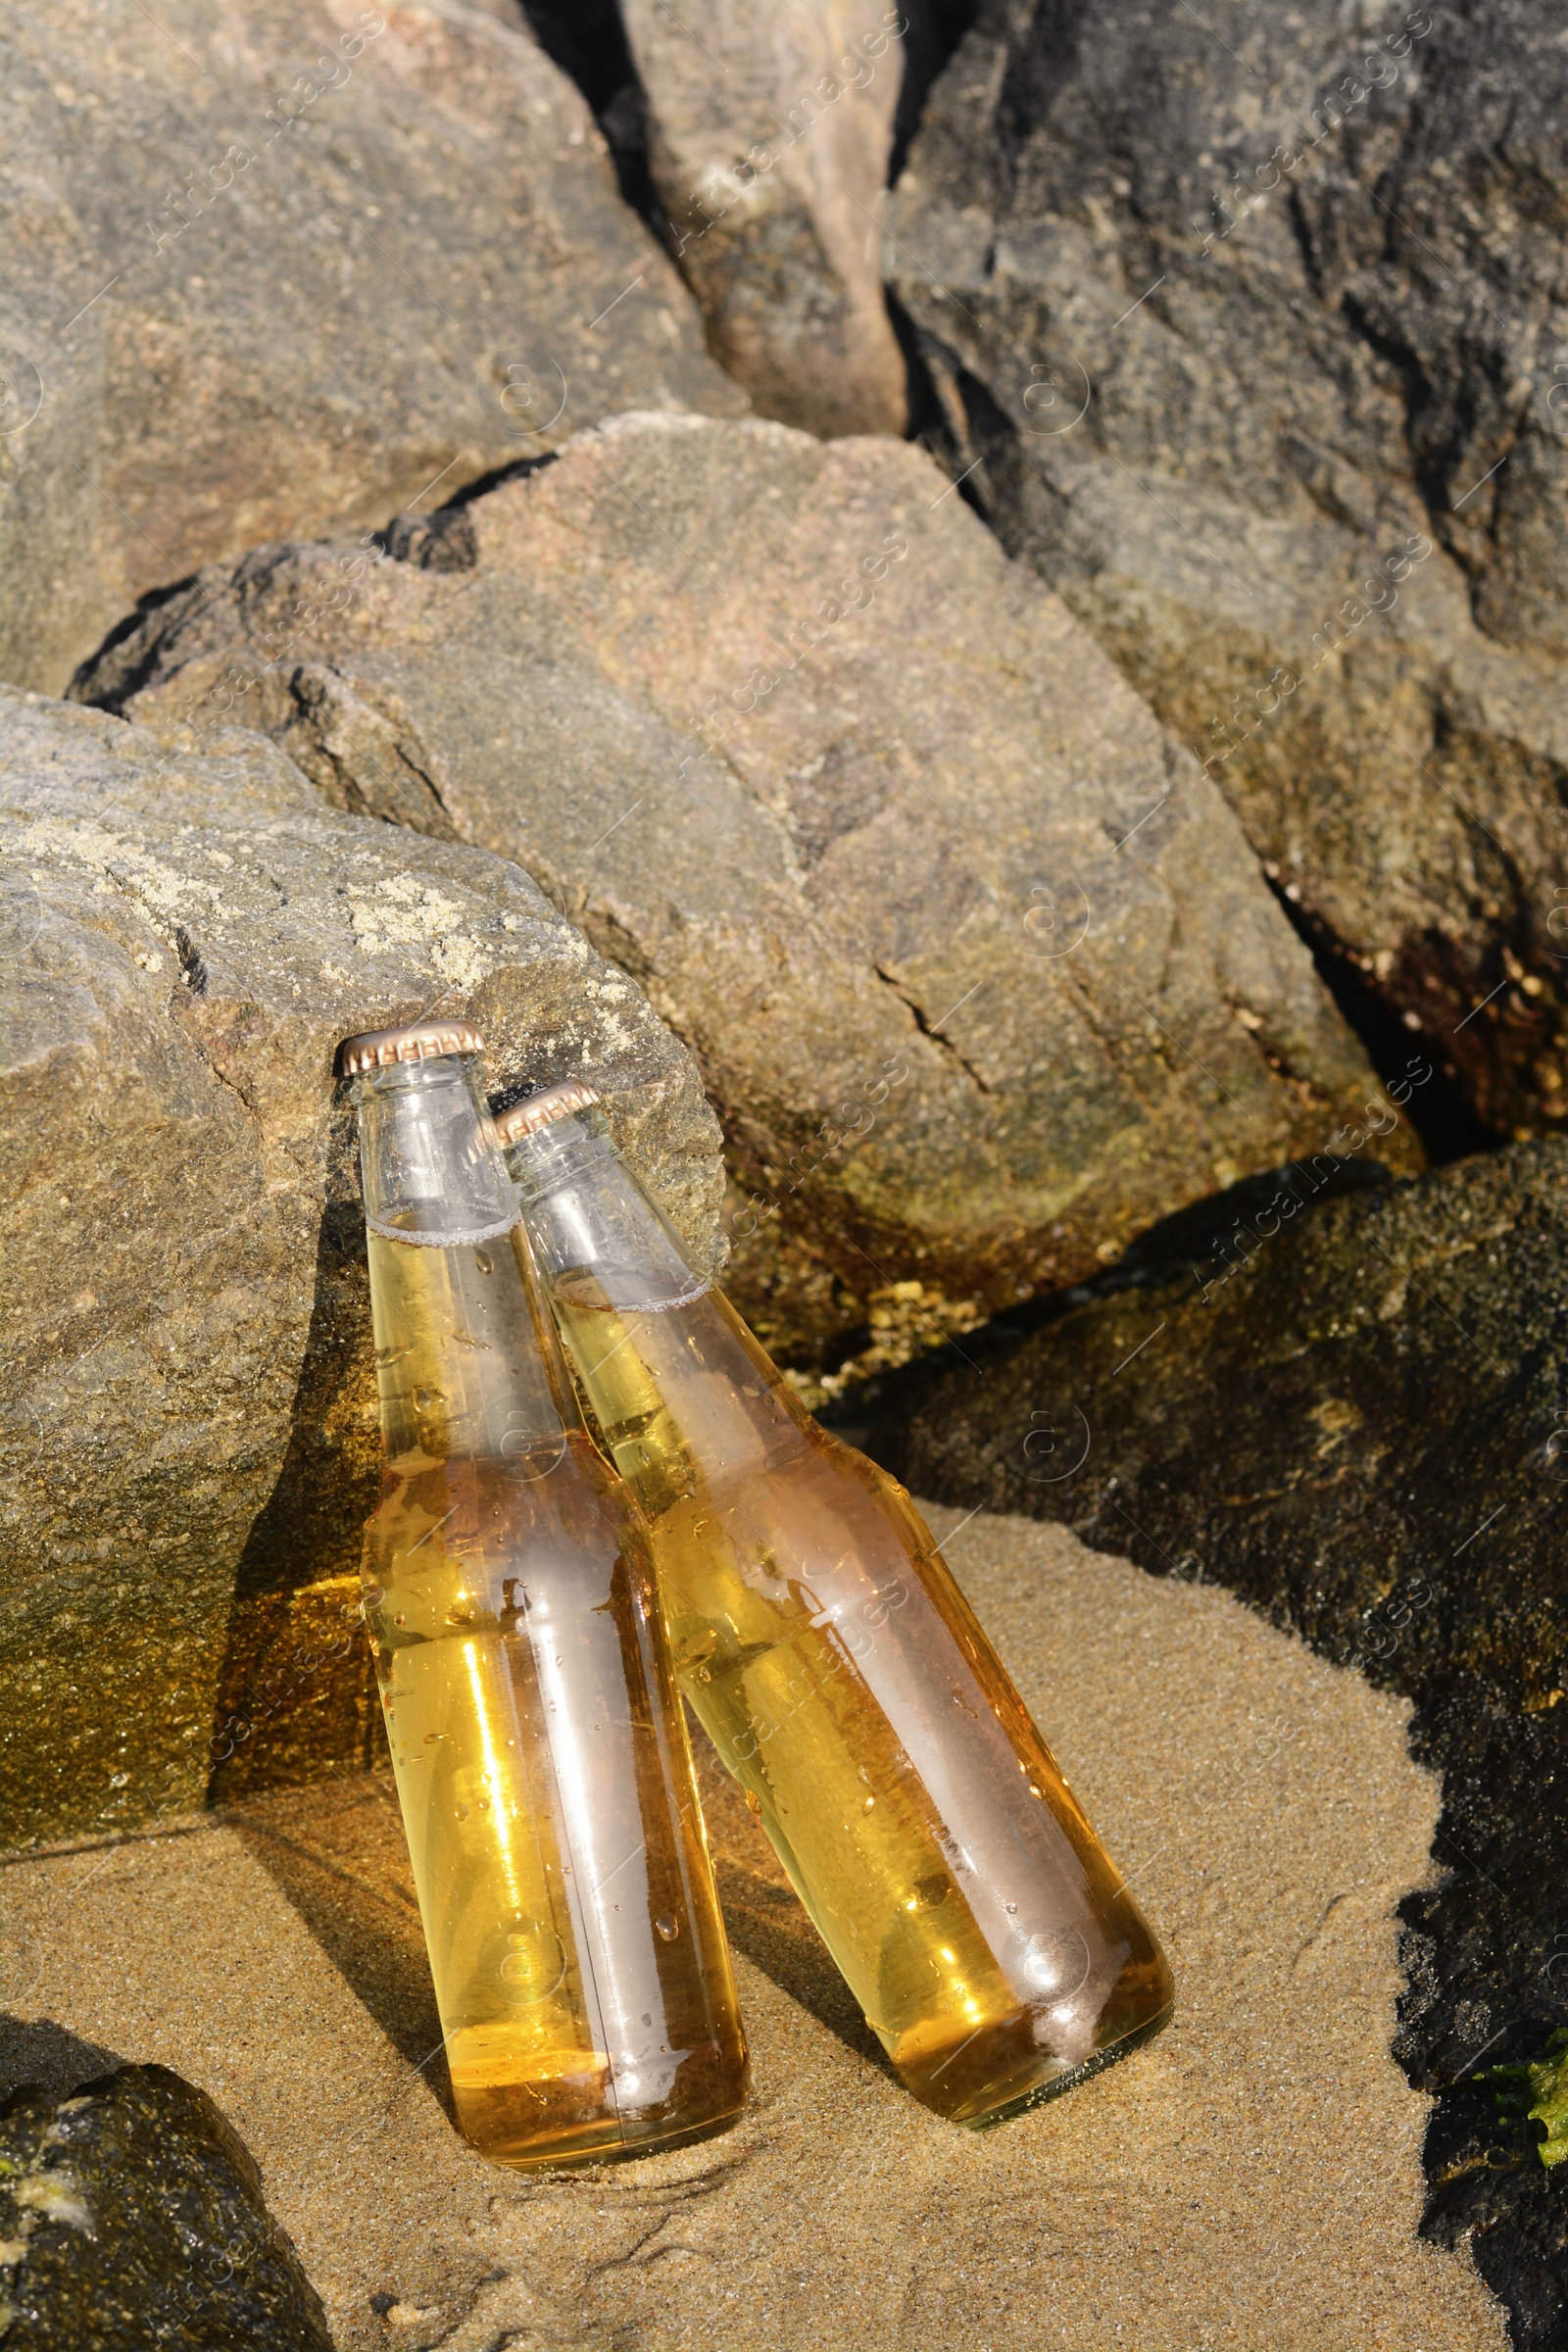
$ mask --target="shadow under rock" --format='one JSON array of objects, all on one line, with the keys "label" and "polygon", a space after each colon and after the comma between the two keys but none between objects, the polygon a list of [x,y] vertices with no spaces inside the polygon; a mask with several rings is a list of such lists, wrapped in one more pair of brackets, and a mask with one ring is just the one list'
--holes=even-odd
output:
[{"label": "shadow under rock", "polygon": [[340,1776],[303,1788],[275,1790],[224,1808],[222,1819],[274,1882],[374,2022],[412,2067],[423,2074],[450,2118],[455,2119],[440,2025],[399,1806],[390,1770]]},{"label": "shadow under rock", "polygon": [[386,1762],[385,1737],[361,1606],[360,1563],[365,1523],[377,1502],[380,1467],[370,1309],[362,1214],[348,1164],[354,1139],[345,1103],[334,1122],[331,1180],[318,1237],[313,1305],[285,1455],[274,1489],[251,1529],[236,1574],[212,1733],[209,1803],[221,1805],[264,1789]]},{"label": "shadow under rock", "polygon": [[0,2011],[0,2098],[24,2084],[38,2086],[53,2094],[65,2095],[83,2082],[113,2072],[128,2062],[106,2047],[83,2039],[50,2020],[30,2021]]}]

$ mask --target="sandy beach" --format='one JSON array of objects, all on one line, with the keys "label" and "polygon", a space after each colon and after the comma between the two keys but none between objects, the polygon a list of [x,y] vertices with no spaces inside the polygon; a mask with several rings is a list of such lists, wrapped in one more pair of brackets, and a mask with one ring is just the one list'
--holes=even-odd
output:
[{"label": "sandy beach", "polygon": [[693,2150],[570,2178],[525,2179],[486,2165],[455,2134],[443,2106],[439,2038],[390,1777],[338,1778],[146,1838],[18,1860],[0,1870],[0,2077],[68,2085],[119,2059],[165,2062],[217,2097],[264,2168],[269,2198],[324,2299],[341,2348],[634,2352],[1503,2352],[1503,2320],[1466,2262],[1417,2241],[1426,2104],[1388,2055],[1398,1979],[1393,1909],[1426,1872],[1439,1791],[1406,1755],[1403,1705],[1325,1664],[1217,1592],[1156,1582],[1052,1526],[933,1510],[954,1566],[1089,1810],[1167,1945],[1178,1977],[1178,2020],[1159,2040],[1063,2099],[989,2133],[969,2134],[927,2115],[893,2081],[743,1804],[705,1767],[705,1792],[754,2055],[755,2099],[739,2129]]}]

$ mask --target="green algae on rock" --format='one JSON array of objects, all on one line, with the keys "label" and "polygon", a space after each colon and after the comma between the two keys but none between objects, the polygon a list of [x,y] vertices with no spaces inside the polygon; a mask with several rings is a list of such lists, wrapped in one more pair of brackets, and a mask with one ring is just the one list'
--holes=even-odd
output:
[{"label": "green algae on rock", "polygon": [[1541,2059],[1492,2067],[1479,2078],[1493,2082],[1499,2110],[1506,2120],[1517,2120],[1521,2110],[1527,2121],[1538,2122],[1544,2128],[1536,2149],[1543,2167],[1550,2168],[1568,2159],[1568,2028],[1560,2028],[1551,2036]]}]

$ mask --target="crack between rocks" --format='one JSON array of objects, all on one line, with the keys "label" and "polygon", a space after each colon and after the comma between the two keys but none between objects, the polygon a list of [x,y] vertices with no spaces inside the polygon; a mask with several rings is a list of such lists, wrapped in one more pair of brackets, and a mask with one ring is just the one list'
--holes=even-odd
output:
[{"label": "crack between rocks", "polygon": [[[317,753],[330,766],[350,813],[365,814],[412,833],[424,830],[399,817],[385,814],[373,807],[366,791],[367,778],[351,759],[338,754],[327,739],[327,731],[307,700],[299,680],[309,673],[302,667],[290,677],[289,688],[301,722],[309,731]],[[425,792],[447,826],[445,835],[431,830],[423,838],[465,840],[439,784],[421,745],[419,759],[409,749],[409,739],[392,714],[360,693],[332,662],[315,665],[325,670],[347,696],[359,703],[386,727],[390,738],[390,753]]]},{"label": "crack between rocks", "polygon": [[456,821],[433,773],[412,757],[404,742],[395,737],[393,747],[396,754],[430,794],[436,805],[453,827],[455,837],[457,837]]},{"label": "crack between rocks", "polygon": [[933,1026],[918,1001],[880,963],[872,963],[876,975],[899,999],[910,1013],[920,1034],[952,1056],[979,1092],[988,1096],[995,1093],[975,1066],[957,1046],[942,1033],[942,1023]]},{"label": "crack between rocks", "polygon": [[[198,1030],[186,1030],[187,1034],[212,1077],[235,1099],[260,1135],[262,1124],[260,1113],[243,1089],[219,1066]],[[290,1152],[289,1156],[299,1165],[296,1155]]]}]

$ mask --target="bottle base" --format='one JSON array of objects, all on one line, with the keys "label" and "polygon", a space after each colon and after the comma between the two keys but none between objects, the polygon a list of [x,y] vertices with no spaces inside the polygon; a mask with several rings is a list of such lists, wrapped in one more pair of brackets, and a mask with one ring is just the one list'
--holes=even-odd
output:
[{"label": "bottle base", "polygon": [[1080,2064],[1031,2087],[984,2113],[956,2119],[966,2130],[985,2131],[1008,2122],[1065,2094],[1154,2038],[1173,2018],[1175,2006],[1173,1999],[1154,2015],[1092,2054]]},{"label": "bottle base", "polygon": [[686,2126],[652,2124],[640,2132],[636,2126],[617,2128],[614,2137],[590,2145],[585,2139],[573,2145],[509,2150],[470,2141],[488,2161],[510,2170],[532,2174],[568,2172],[662,2154],[723,2134],[740,2120],[745,2104],[738,2104],[727,2113]]}]

